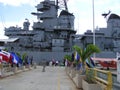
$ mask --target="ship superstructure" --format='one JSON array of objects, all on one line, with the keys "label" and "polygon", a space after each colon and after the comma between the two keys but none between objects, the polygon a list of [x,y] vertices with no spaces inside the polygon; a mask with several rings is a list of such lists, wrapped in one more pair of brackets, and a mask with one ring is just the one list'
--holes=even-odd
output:
[{"label": "ship superstructure", "polygon": [[[80,35],[76,34],[76,30],[74,28],[74,20],[75,18],[73,14],[68,11],[67,4],[67,0],[45,0],[37,4],[36,8],[37,12],[32,12],[31,14],[37,17],[37,21],[35,22],[33,22],[33,29],[31,30],[29,29],[30,23],[28,19],[25,19],[25,21],[23,24],[23,28],[19,27],[16,27],[12,26],[8,28],[5,28],[5,35],[12,39],[7,44],[5,44],[6,48],[10,51],[20,52],[22,53],[27,52],[27,54],[31,56],[31,55],[34,56],[35,60],[39,62],[39,61],[44,59],[47,60],[52,60],[53,58],[56,60],[63,60],[64,55],[67,54],[71,54],[72,52],[72,47],[73,45],[77,45],[84,48],[89,44],[93,44],[93,32],[90,30],[89,30],[82,35]],[[101,49],[101,53],[95,55],[98,57],[109,58],[115,58],[116,56],[116,52],[120,52],[120,30],[119,32],[120,26],[120,16],[113,14],[107,13],[109,14],[103,14],[106,18],[106,15],[111,14],[108,16],[107,23],[107,28],[99,28],[95,30],[95,44]]]},{"label": "ship superstructure", "polygon": [[[111,58],[116,58],[116,54],[119,53],[120,53],[120,16],[116,14],[112,13],[109,13],[109,15],[107,14],[102,14],[105,18],[107,22],[107,27],[105,28],[96,28],[95,31],[95,45],[96,45],[100,48],[101,52],[102,53],[96,54],[96,57]],[[83,46],[85,47],[89,44],[93,43],[93,32],[90,30],[89,30],[85,32],[83,36],[82,34],[81,41],[82,41],[84,45]]]},{"label": "ship superstructure", "polygon": [[29,30],[30,23],[28,19],[27,18],[23,24],[23,28],[17,27],[11,26],[13,27],[5,28],[5,35],[9,37],[10,38],[19,38],[13,43],[8,43],[6,47],[10,50],[14,50],[23,51],[25,50],[30,51],[40,51],[59,52],[70,52],[72,47],[74,44],[74,40],[73,36],[74,36],[76,32],[74,29],[74,18],[75,18],[73,14],[68,12],[67,5],[67,1],[65,0],[63,0],[65,8],[62,10],[61,10],[59,15],[58,16],[58,11],[60,8],[60,2],[62,1],[58,0],[54,1],[55,0],[45,0],[36,5],[37,12],[32,12],[31,14],[36,16],[38,21],[33,23],[33,30]]}]

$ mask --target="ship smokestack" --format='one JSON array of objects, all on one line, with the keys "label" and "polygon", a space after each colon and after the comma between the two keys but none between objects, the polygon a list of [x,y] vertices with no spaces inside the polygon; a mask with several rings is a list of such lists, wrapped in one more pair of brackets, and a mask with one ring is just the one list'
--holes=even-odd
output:
[{"label": "ship smokestack", "polygon": [[29,30],[30,23],[28,19],[25,19],[25,22],[23,24],[23,30]]}]

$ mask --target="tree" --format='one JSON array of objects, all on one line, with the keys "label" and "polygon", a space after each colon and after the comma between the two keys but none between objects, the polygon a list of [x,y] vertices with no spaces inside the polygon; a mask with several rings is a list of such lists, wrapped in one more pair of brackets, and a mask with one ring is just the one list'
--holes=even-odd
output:
[{"label": "tree", "polygon": [[21,58],[24,65],[26,62],[27,53],[23,53]]},{"label": "tree", "polygon": [[85,73],[85,60],[89,58],[90,58],[91,55],[95,53],[99,53],[100,51],[100,50],[97,46],[92,44],[88,44],[86,48],[82,48],[76,45],[73,46],[73,48],[76,52],[77,51],[80,56],[79,64],[80,63],[82,63],[82,69],[83,67],[82,73]]},{"label": "tree", "polygon": [[65,54],[64,59],[66,59],[71,62],[72,62],[72,56],[70,55],[66,55]]},{"label": "tree", "polygon": [[71,65],[72,61],[72,56],[71,55],[67,55],[67,53],[64,57],[64,60],[67,60],[69,65]]}]

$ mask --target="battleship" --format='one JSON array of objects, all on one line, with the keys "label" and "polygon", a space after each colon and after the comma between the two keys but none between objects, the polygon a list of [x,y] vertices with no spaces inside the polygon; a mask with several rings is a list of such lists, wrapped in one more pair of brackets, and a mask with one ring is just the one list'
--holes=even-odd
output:
[{"label": "battleship", "polygon": [[[4,47],[9,51],[18,52],[22,54],[26,53],[30,58],[32,56],[34,61],[38,63],[42,61],[47,61],[54,60],[63,61],[64,57],[64,55],[73,53],[72,48],[75,45],[77,45],[84,48],[89,44],[93,44],[93,35],[95,35],[95,45],[96,45],[100,48],[101,52],[97,54],[95,54],[96,57],[105,58],[116,58],[116,53],[120,52],[120,16],[116,14],[110,12],[102,14],[106,20],[107,24],[107,28],[95,28],[95,32],[92,32],[92,30],[88,30],[83,34],[76,34],[77,31],[74,28],[74,21],[75,17],[74,14],[69,12],[68,9],[67,4],[67,0],[45,0],[36,5],[37,12],[32,12],[31,14],[37,17],[37,21],[33,23],[32,30],[29,29],[30,23],[28,19],[26,18],[24,23],[23,21],[23,28],[17,26],[11,26],[7,28],[5,28],[5,35],[9,37],[9,39],[7,40],[3,41],[8,43],[4,43]],[[116,79],[117,78],[116,73],[112,75],[113,79],[113,84],[114,90],[120,90],[115,88],[119,88],[120,86]],[[0,40],[0,45],[2,41],[3,40]]]},{"label": "battleship", "polygon": [[[34,56],[33,57],[36,62],[40,62],[42,60],[48,60],[46,61],[53,60],[53,59],[56,60],[62,61],[64,57],[64,55],[73,53],[72,48],[75,45],[77,45],[84,48],[89,44],[92,44],[93,42],[93,38],[94,32],[93,34],[92,30],[88,30],[83,34],[76,34],[77,31],[74,28],[74,21],[75,17],[73,13],[71,13],[68,11],[67,0],[45,0],[36,5],[37,12],[31,12],[31,14],[37,17],[37,21],[35,22],[33,22],[32,30],[29,29],[30,23],[28,19],[26,18],[24,23],[23,21],[23,28],[19,27],[11,26],[9,28],[5,28],[5,35],[9,37],[9,39],[5,45],[4,45],[7,50],[17,52],[23,53],[27,53],[29,57],[30,56]],[[100,48],[101,52],[98,54],[96,54],[96,57],[111,58],[116,58],[116,53],[120,51],[120,30],[119,32],[120,26],[120,16],[110,12],[109,13],[105,13],[101,15],[106,19],[107,25],[107,27],[105,28],[95,28],[95,44]]]},{"label": "battleship", "polygon": [[74,36],[75,38],[76,31],[74,28],[74,20],[75,18],[73,14],[68,11],[67,2],[67,0],[45,0],[36,5],[37,12],[31,12],[31,14],[37,17],[37,21],[35,22],[33,22],[33,27],[32,25],[33,30],[31,30],[29,29],[30,23],[28,19],[26,18],[24,23],[23,21],[23,28],[19,27],[11,26],[9,28],[5,28],[5,35],[9,37],[10,41],[6,42],[8,43],[4,46],[8,49],[6,50],[23,53],[27,52],[28,56],[33,56],[35,60],[35,61],[39,62],[41,60],[53,60],[51,59],[58,60],[63,60],[64,55],[72,52],[72,46],[76,43],[74,43],[75,41]]}]

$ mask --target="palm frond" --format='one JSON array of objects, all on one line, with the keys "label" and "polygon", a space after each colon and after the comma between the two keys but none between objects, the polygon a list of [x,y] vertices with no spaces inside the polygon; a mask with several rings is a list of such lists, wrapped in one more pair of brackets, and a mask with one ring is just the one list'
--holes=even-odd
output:
[{"label": "palm frond", "polygon": [[82,61],[83,62],[88,58],[94,53],[99,53],[100,51],[100,50],[96,45],[90,44],[88,45],[87,46],[87,47],[83,49],[76,45],[74,47],[73,45],[73,49],[79,53],[77,54],[79,54]]},{"label": "palm frond", "polygon": [[72,62],[72,56],[70,55],[66,55],[65,54],[64,59],[66,59],[71,62]]}]

